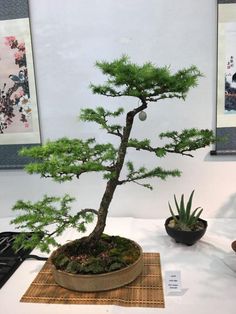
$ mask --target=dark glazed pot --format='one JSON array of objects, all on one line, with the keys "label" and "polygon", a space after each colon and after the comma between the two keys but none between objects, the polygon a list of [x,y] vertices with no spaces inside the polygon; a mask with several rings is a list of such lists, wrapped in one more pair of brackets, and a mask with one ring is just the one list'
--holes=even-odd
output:
[{"label": "dark glazed pot", "polygon": [[167,234],[171,237],[178,243],[182,243],[190,246],[194,244],[196,242],[205,234],[207,227],[207,221],[204,220],[199,218],[199,222],[200,220],[204,225],[204,229],[196,231],[183,231],[172,228],[168,226],[169,222],[174,218],[170,217],[166,219],[165,223],[165,227]]},{"label": "dark glazed pot", "polygon": [[231,245],[232,249],[236,252],[236,240],[234,241],[233,241]]}]

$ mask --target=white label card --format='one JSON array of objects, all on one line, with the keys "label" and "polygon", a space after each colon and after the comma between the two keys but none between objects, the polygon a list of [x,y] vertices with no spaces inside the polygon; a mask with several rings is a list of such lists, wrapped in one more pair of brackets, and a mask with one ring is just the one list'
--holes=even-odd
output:
[{"label": "white label card", "polygon": [[182,291],[181,278],[181,272],[179,271],[166,271],[165,274],[165,283],[167,295],[169,293],[178,293]]}]

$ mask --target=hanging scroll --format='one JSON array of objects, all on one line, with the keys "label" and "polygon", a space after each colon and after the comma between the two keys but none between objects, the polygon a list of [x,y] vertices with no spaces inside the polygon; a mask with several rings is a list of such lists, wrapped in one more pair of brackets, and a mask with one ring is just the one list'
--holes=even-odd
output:
[{"label": "hanging scroll", "polygon": [[18,152],[20,148],[40,144],[40,134],[38,113],[34,73],[29,16],[28,0],[0,0],[0,169],[22,168],[25,164],[29,162],[29,159],[19,156]]},{"label": "hanging scroll", "polygon": [[216,129],[216,133],[218,140],[216,146],[216,150],[212,153],[217,154],[236,154],[236,0],[218,0],[218,48],[217,81],[217,110]]}]

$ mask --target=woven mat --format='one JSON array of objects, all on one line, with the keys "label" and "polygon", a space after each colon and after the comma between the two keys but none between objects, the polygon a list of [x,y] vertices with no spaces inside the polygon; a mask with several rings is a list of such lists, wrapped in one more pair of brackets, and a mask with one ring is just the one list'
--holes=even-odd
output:
[{"label": "woven mat", "polygon": [[159,253],[143,253],[144,259],[144,269],[141,275],[133,282],[123,287],[108,291],[100,292],[79,292],[68,290],[57,285],[54,281],[50,268],[49,262],[46,262],[43,267],[26,292],[23,296],[20,301],[23,302],[59,304],[86,304],[115,305],[131,307],[145,307],[164,308],[164,297],[162,280],[160,262],[160,257]]}]

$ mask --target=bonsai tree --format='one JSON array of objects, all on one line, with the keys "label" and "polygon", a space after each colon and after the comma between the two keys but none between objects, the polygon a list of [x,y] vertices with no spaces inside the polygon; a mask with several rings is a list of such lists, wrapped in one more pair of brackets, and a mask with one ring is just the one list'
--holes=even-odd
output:
[{"label": "bonsai tree", "polygon": [[[80,245],[89,248],[95,247],[103,234],[109,209],[115,192],[118,187],[127,183],[136,183],[146,188],[152,189],[151,185],[144,180],[151,178],[159,178],[163,180],[170,176],[176,177],[181,175],[180,170],[165,170],[160,167],[149,169],[143,166],[136,169],[132,161],[125,161],[128,150],[133,149],[153,154],[158,158],[162,158],[169,154],[175,154],[192,157],[191,152],[211,144],[215,140],[211,130],[187,129],[180,132],[174,131],[168,131],[159,135],[160,139],[165,139],[165,144],[161,146],[153,146],[149,139],[143,139],[131,138],[131,132],[135,119],[139,116],[141,121],[145,119],[145,110],[149,106],[167,98],[177,98],[185,100],[187,94],[190,88],[196,86],[201,74],[195,66],[180,70],[173,75],[168,67],[157,67],[149,62],[142,65],[133,64],[126,55],[111,62],[102,61],[95,64],[107,77],[107,81],[101,85],[91,85],[90,87],[93,93],[110,97],[120,97],[125,96],[134,97],[139,101],[139,105],[125,113],[124,125],[114,124],[110,121],[120,116],[126,111],[121,107],[113,111],[100,106],[95,109],[84,108],[80,113],[80,120],[87,122],[95,122],[107,133],[117,138],[119,143],[117,147],[113,143],[99,144],[93,137],[85,140],[64,138],[53,141],[49,141],[43,145],[21,150],[21,155],[33,158],[35,161],[26,166],[26,170],[31,174],[35,173],[40,174],[42,178],[51,178],[55,181],[62,182],[79,179],[81,175],[90,172],[102,172],[106,186],[98,209],[85,208],[72,215],[70,209],[74,198],[68,195],[61,197],[52,197],[46,196],[41,200],[35,203],[21,200],[17,201],[13,209],[22,213],[11,221],[20,228],[35,232],[30,241],[25,241],[24,233],[16,239],[15,243],[18,247],[22,245],[27,248],[37,246],[43,251],[49,251],[49,245],[57,245],[56,237],[61,234],[68,227],[72,227],[81,232],[85,231],[86,224],[92,221],[96,215],[96,224],[92,232],[88,236],[81,238]],[[126,176],[121,176],[121,170],[127,166]],[[54,229],[47,228],[53,224]]]}]

